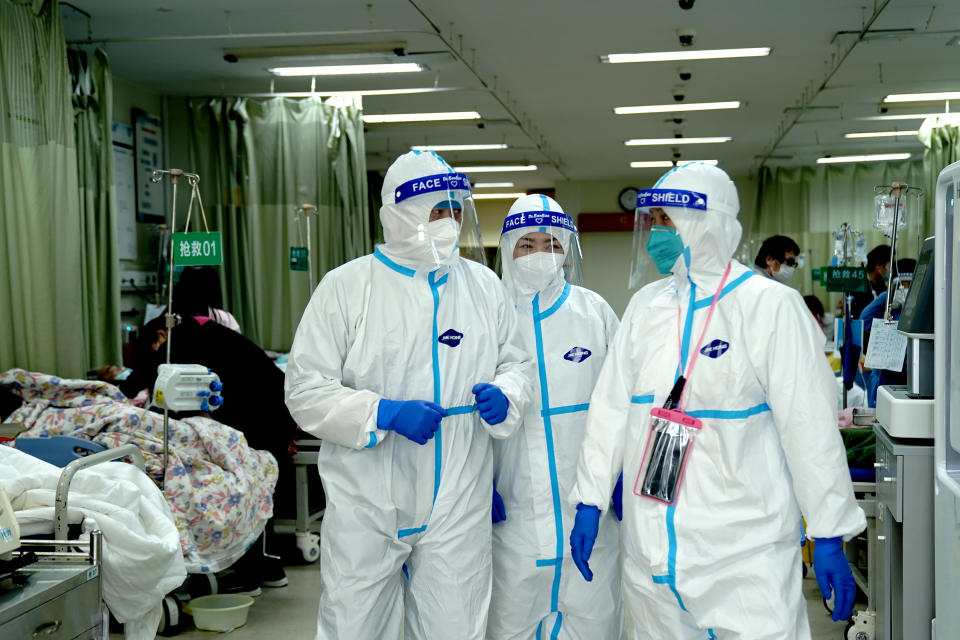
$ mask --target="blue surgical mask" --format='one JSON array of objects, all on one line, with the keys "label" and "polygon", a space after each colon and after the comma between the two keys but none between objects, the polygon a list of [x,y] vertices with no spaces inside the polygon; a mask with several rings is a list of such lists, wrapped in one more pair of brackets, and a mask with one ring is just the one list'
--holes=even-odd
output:
[{"label": "blue surgical mask", "polygon": [[675,228],[656,226],[652,226],[646,247],[659,272],[664,275],[671,273],[673,267],[683,250],[683,242]]}]

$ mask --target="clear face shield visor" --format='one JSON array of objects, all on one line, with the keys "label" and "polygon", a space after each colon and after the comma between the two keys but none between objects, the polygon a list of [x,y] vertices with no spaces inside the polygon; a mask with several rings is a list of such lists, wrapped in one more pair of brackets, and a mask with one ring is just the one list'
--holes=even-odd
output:
[{"label": "clear face shield visor", "polygon": [[[707,196],[703,193],[678,189],[652,189],[639,190],[637,197],[637,207],[635,212],[634,229],[629,284],[629,288],[637,288],[662,276],[653,257],[648,249],[652,231],[668,231],[663,222],[677,211],[707,212]],[[674,230],[670,228],[669,232],[672,236]]]},{"label": "clear face shield visor", "polygon": [[519,285],[520,289],[537,290],[549,284],[546,274],[559,273],[566,282],[581,286],[583,281],[582,264],[582,254],[577,231],[572,219],[564,213],[553,211],[530,211],[512,214],[505,219],[498,255],[498,262],[501,266],[505,282]]},{"label": "clear face shield visor", "polygon": [[477,214],[467,175],[454,173],[427,176],[409,181],[398,186],[395,192],[395,207],[403,212],[407,219],[414,221],[408,237],[401,242],[413,244],[413,250],[430,264],[439,265],[447,262],[459,251],[459,255],[485,264]]}]

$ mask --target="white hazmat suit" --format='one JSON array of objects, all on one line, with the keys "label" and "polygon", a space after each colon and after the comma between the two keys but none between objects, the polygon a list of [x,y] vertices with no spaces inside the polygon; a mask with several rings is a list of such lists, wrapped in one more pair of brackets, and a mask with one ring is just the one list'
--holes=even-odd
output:
[{"label": "white hazmat suit", "polygon": [[[385,175],[381,216],[386,242],[374,252],[327,273],[314,292],[297,330],[286,373],[286,404],[302,429],[322,439],[318,466],[327,502],[321,533],[321,589],[317,639],[354,640],[469,638],[478,640],[484,636],[491,588],[491,525],[492,439],[510,436],[519,426],[531,394],[532,365],[517,334],[513,310],[495,273],[480,264],[461,258],[455,247],[461,225],[451,218],[429,223],[430,210],[439,206],[469,211],[469,182],[433,153],[411,152],[399,157]],[[423,446],[377,425],[380,399],[432,401],[447,411],[438,432]],[[472,387],[481,382],[496,384],[510,402],[505,420],[491,427],[477,415]]]},{"label": "white hazmat suit", "polygon": [[[574,508],[565,501],[574,483],[590,394],[619,323],[615,313],[600,295],[565,281],[564,272],[578,272],[579,249],[574,224],[555,201],[541,194],[518,198],[508,213],[501,238],[503,281],[514,305],[528,350],[537,357],[538,371],[535,398],[525,414],[522,428],[512,437],[495,442],[495,484],[502,497],[506,519],[494,525],[494,585],[488,632],[489,640],[538,639],[619,639],[623,632],[619,561],[619,526],[611,509],[602,520],[593,558],[601,577],[590,583],[583,580],[573,566],[567,542],[574,519]],[[551,235],[558,252],[539,251],[524,237],[532,232]],[[522,250],[535,252],[513,259],[518,242]]]},{"label": "white hazmat suit", "polygon": [[[834,379],[822,353],[822,336],[797,292],[760,276],[731,258],[741,236],[736,188],[722,169],[695,163],[668,172],[653,189],[647,206],[661,206],[675,224],[684,245],[671,276],[646,286],[633,296],[591,399],[587,429],[572,502],[604,507],[621,468],[624,478],[622,537],[624,593],[638,639],[742,638],[779,640],[811,638],[802,590],[799,525],[802,511],[810,538],[851,538],[865,527],[864,513],[856,504],[836,420]],[[689,456],[676,504],[671,506],[634,494],[650,427],[650,408],[662,406],[703,330],[711,303],[729,263],[730,269],[684,396],[682,409],[703,422]],[[669,206],[687,199],[687,206]]]}]

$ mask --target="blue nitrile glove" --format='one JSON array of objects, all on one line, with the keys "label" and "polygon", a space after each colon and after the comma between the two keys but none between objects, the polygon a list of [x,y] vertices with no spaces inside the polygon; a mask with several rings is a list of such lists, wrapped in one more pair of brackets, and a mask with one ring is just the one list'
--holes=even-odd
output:
[{"label": "blue nitrile glove", "polygon": [[509,401],[500,389],[495,385],[488,383],[481,383],[474,386],[472,391],[475,395],[480,415],[489,425],[495,425],[501,423],[506,418],[509,405]]},{"label": "blue nitrile glove", "polygon": [[589,567],[588,563],[598,532],[601,511],[598,507],[581,503],[576,506],[577,512],[570,539],[572,559],[584,578],[588,581],[592,581],[593,574]]},{"label": "blue nitrile glove", "polygon": [[843,550],[843,540],[839,537],[833,538],[815,538],[814,555],[814,569],[819,587],[825,599],[829,599],[831,595],[835,595],[832,619],[836,621],[846,620],[850,617],[856,592],[856,585],[847,559]]},{"label": "blue nitrile glove", "polygon": [[611,500],[614,511],[618,521],[622,521],[622,510],[623,488],[623,474],[621,472],[617,480],[612,496]]},{"label": "blue nitrile glove", "polygon": [[379,403],[377,417],[377,425],[379,429],[395,431],[416,443],[423,445],[432,438],[439,427],[441,419],[447,416],[447,412],[437,404],[430,402],[417,400],[411,401],[395,401],[383,399]]},{"label": "blue nitrile glove", "polygon": [[492,521],[494,524],[506,520],[505,507],[501,496],[494,485],[493,491],[492,510]]}]

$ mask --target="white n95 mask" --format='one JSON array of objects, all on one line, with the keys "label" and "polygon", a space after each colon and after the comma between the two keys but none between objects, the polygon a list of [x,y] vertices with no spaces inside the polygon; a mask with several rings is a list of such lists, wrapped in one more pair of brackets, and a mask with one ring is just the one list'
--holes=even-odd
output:
[{"label": "white n95 mask", "polygon": [[772,278],[779,282],[785,284],[791,280],[795,272],[795,267],[792,267],[785,264],[781,264],[779,271],[773,271]]},{"label": "white n95 mask", "polygon": [[[460,224],[451,218],[430,221],[426,226],[426,235],[429,242],[423,243],[431,252],[429,259],[442,263],[453,254],[456,249],[460,233]],[[437,252],[434,257],[433,251]]]},{"label": "white n95 mask", "polygon": [[550,284],[563,278],[563,254],[539,251],[529,254],[520,256],[514,260],[517,269],[518,275],[525,285],[535,290],[543,290]]}]

